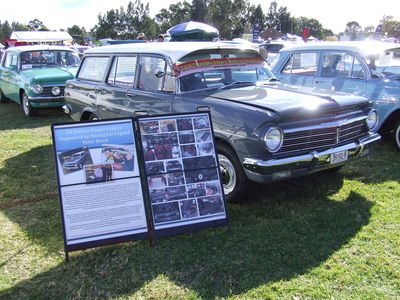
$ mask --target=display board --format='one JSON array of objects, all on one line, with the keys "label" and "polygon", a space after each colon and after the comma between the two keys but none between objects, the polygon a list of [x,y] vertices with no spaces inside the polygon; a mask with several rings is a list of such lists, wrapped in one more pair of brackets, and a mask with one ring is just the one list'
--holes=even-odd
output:
[{"label": "display board", "polygon": [[225,203],[218,165],[211,121],[209,112],[198,112],[189,114],[149,116],[100,121],[89,121],[74,123],[52,124],[54,153],[57,175],[66,257],[72,251],[128,241],[148,239],[154,242],[157,237],[176,234],[215,226],[228,225]]},{"label": "display board", "polygon": [[177,116],[147,116],[138,118],[142,148],[145,166],[146,180],[150,202],[153,228],[155,237],[190,231],[208,226],[227,225],[227,220],[223,190],[221,183],[210,117],[209,113],[196,113]]}]

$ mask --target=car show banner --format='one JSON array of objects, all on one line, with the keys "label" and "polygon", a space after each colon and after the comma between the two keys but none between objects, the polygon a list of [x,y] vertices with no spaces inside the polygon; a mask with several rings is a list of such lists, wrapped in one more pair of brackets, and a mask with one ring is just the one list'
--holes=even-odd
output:
[{"label": "car show banner", "polygon": [[66,258],[69,259],[68,252],[134,240],[149,239],[154,245],[154,239],[158,237],[192,231],[210,227],[228,225],[224,196],[219,172],[211,121],[209,112],[198,112],[187,114],[136,117],[120,119],[57,124],[52,124],[52,132],[55,162],[57,175]]}]

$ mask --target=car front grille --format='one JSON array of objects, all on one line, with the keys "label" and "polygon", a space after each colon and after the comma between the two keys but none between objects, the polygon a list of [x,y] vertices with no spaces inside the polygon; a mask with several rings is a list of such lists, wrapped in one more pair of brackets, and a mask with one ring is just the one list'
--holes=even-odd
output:
[{"label": "car front grille", "polygon": [[[55,86],[44,86],[43,89],[42,93],[39,95],[42,97],[57,97],[52,94],[52,88]],[[59,96],[64,96],[64,91],[65,87],[63,86],[57,86],[59,87],[61,92]]]},{"label": "car front grille", "polygon": [[339,124],[322,127],[313,128],[297,131],[284,132],[284,137],[283,144],[279,152],[280,153],[284,153],[293,151],[308,150],[316,150],[322,148],[329,148],[338,144],[347,143],[351,142],[365,135],[368,131],[365,119],[357,119],[352,122],[341,125]]}]

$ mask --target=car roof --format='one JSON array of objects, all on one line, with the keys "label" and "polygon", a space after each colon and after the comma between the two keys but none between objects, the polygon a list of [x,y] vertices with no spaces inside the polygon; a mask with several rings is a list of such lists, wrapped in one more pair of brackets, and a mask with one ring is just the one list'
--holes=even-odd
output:
[{"label": "car roof", "polygon": [[280,50],[281,53],[292,51],[317,50],[340,50],[358,52],[364,56],[381,53],[386,50],[396,48],[400,48],[400,44],[384,42],[374,41],[364,41],[342,42],[330,42],[314,42],[302,44],[298,44],[290,45]]},{"label": "car roof", "polygon": [[45,45],[29,45],[27,46],[18,46],[9,48],[5,51],[10,52],[17,52],[19,53],[29,51],[38,51],[53,50],[74,51],[68,47],[61,46]]},{"label": "car roof", "polygon": [[180,61],[179,59],[196,50],[209,49],[240,49],[259,52],[257,50],[257,46],[252,46],[241,44],[236,44],[220,42],[155,42],[151,43],[135,43],[104,46],[93,48],[85,51],[85,56],[99,54],[112,54],[121,53],[125,54],[134,53],[162,54],[170,58],[172,62]]}]

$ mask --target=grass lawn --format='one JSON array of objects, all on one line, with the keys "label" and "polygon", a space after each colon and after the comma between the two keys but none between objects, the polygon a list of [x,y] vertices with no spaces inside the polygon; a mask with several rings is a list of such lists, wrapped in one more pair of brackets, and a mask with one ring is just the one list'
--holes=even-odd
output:
[{"label": "grass lawn", "polygon": [[231,225],[230,233],[223,227],[159,239],[158,247],[151,247],[147,241],[132,242],[71,253],[70,263],[65,263],[63,240],[50,128],[50,123],[70,121],[60,110],[43,111],[37,118],[25,119],[15,103],[0,104],[0,299],[96,299],[101,298],[124,299],[207,299],[222,298],[255,299],[400,299],[400,155],[390,143],[383,141],[375,147],[369,157],[360,159],[345,167],[335,175],[315,175],[269,185],[256,185],[245,203],[228,205]]}]

